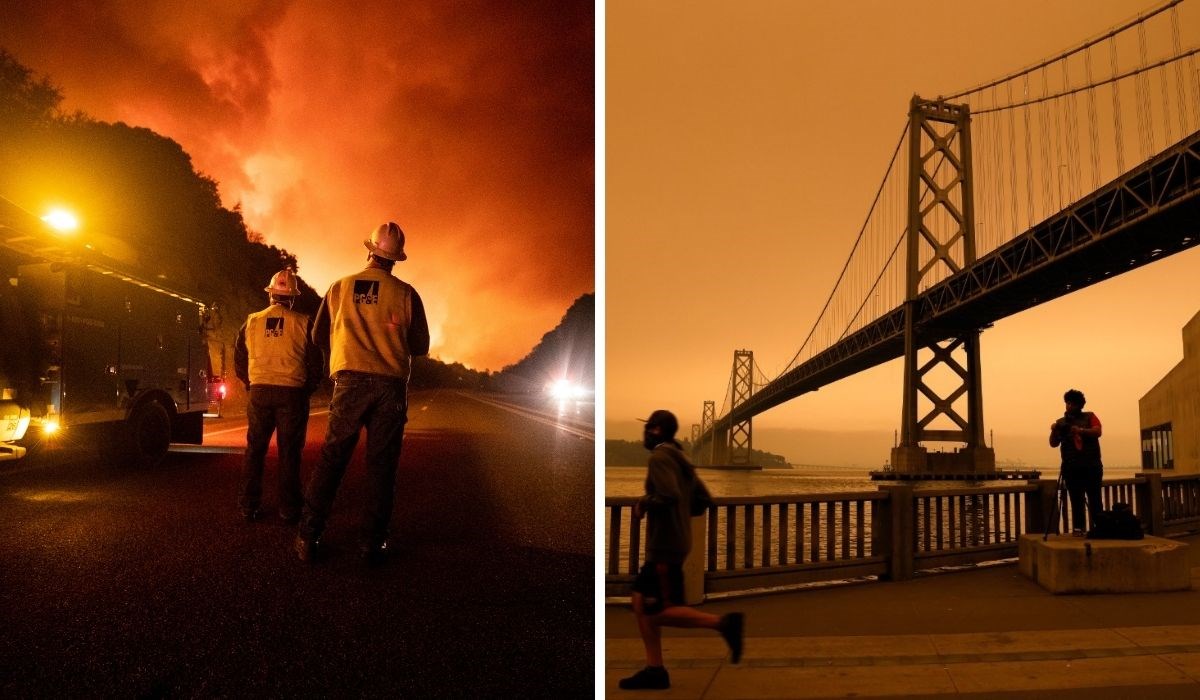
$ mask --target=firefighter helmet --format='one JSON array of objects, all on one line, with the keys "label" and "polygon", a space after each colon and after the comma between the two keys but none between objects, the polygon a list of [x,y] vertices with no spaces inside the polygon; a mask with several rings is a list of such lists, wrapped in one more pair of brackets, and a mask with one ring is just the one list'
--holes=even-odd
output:
[{"label": "firefighter helmet", "polygon": [[379,226],[371,232],[369,239],[364,240],[364,245],[372,254],[382,258],[394,261],[403,261],[407,259],[404,249],[405,236],[400,227],[395,222],[389,222]]},{"label": "firefighter helmet", "polygon": [[284,269],[273,275],[268,286],[263,290],[274,296],[298,296],[300,293],[295,274],[292,269]]}]

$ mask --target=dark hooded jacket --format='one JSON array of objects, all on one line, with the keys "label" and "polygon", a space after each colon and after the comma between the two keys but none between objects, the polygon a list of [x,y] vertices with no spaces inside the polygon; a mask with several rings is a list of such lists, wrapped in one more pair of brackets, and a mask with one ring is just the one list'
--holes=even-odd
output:
[{"label": "dark hooded jacket", "polygon": [[681,564],[689,553],[691,546],[691,530],[690,503],[695,477],[695,469],[679,447],[669,441],[656,446],[651,452],[645,486],[646,495],[640,501],[641,507],[647,518],[647,537],[646,541],[647,561],[656,563]]}]

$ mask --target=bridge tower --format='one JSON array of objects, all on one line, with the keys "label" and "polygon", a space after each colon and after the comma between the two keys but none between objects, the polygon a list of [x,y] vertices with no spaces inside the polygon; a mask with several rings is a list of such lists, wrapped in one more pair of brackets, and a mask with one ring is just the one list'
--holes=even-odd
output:
[{"label": "bridge tower", "polygon": [[[732,378],[732,391],[731,410],[746,402],[753,393],[753,352],[748,350],[735,350],[734,355]],[[729,436],[729,463],[735,465],[747,465],[751,463],[752,445],[752,418],[748,417],[744,420],[731,425]]]},{"label": "bridge tower", "polygon": [[691,424],[691,431],[690,440],[693,451],[697,449],[701,432],[700,431],[700,424]]},{"label": "bridge tower", "polygon": [[715,401],[708,400],[703,402],[703,407],[701,423],[701,434],[709,434],[707,450],[701,450],[699,444],[695,446],[698,463],[708,465],[715,464],[715,447],[718,443],[717,437],[713,432],[715,420]]},{"label": "bridge tower", "polygon": [[[953,274],[974,263],[976,258],[970,118],[969,107],[913,96],[910,107],[905,330],[905,361],[902,418],[899,445],[891,450],[893,470],[903,473],[963,473],[992,472],[995,468],[994,451],[985,444],[982,405],[979,328],[916,328],[913,321],[922,281],[944,266]],[[922,445],[924,441],[959,443],[952,453],[931,453]],[[951,427],[930,427],[937,419],[948,419]],[[918,399],[923,396],[930,404],[923,416]],[[964,398],[965,411],[956,410],[954,404]],[[941,378],[936,388],[930,384],[934,378]]]}]

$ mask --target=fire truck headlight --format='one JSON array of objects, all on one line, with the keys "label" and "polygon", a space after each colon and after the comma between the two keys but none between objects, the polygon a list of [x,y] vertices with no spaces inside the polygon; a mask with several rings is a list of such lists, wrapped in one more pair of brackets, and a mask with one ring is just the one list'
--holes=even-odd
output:
[{"label": "fire truck headlight", "polygon": [[43,431],[45,435],[52,435],[58,432],[60,428],[60,422],[56,419],[50,419],[43,424]]},{"label": "fire truck headlight", "polygon": [[65,233],[72,232],[79,228],[79,222],[76,216],[71,212],[61,208],[54,208],[41,218],[44,221],[57,231]]}]

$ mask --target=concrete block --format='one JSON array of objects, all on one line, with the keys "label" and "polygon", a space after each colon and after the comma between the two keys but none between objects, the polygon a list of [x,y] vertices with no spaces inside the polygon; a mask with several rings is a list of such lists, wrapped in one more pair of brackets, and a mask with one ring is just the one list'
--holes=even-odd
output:
[{"label": "concrete block", "polygon": [[1018,567],[1021,574],[1035,581],[1037,580],[1037,544],[1043,540],[1043,534],[1022,534],[1018,541]]},{"label": "concrete block", "polygon": [[1061,535],[1052,535],[1044,542],[1040,535],[1033,537],[1026,535],[1019,544],[1020,570],[1052,593],[1119,593],[1188,590],[1191,585],[1187,544],[1163,538],[1148,536],[1142,540],[1091,540]]}]

